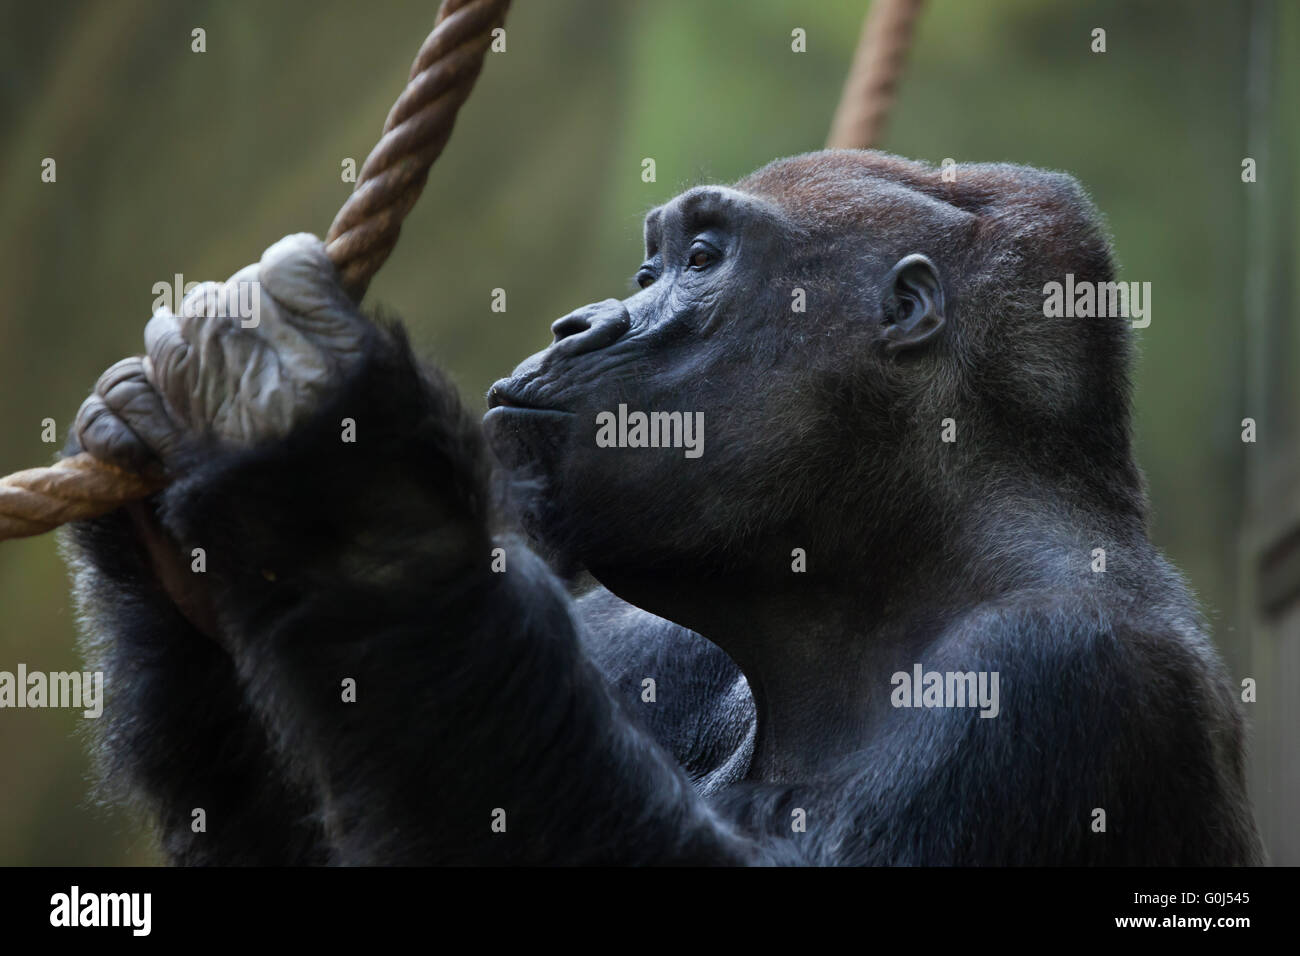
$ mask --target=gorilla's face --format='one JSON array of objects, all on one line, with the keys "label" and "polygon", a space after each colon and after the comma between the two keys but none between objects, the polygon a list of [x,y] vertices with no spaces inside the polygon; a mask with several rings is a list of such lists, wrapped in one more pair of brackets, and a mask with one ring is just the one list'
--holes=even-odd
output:
[{"label": "gorilla's face", "polygon": [[749,561],[759,541],[811,534],[810,515],[832,513],[837,458],[862,458],[865,418],[884,415],[880,367],[891,321],[920,325],[879,289],[895,280],[859,242],[815,229],[772,201],[736,189],[701,186],[650,212],[645,225],[646,257],[635,277],[641,291],[624,300],[606,300],[579,309],[552,324],[555,341],[491,387],[485,424],[497,457],[521,479],[535,479],[535,493],[524,517],[530,531],[602,576],[656,569],[681,574],[700,566]]}]

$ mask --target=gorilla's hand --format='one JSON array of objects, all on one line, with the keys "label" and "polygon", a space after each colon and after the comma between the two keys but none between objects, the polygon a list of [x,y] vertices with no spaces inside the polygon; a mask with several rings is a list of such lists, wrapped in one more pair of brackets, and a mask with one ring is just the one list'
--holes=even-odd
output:
[{"label": "gorilla's hand", "polygon": [[[342,292],[322,242],[309,234],[287,236],[267,249],[260,262],[242,269],[225,283],[205,283],[189,292],[176,315],[163,308],[145,326],[146,355],[123,359],[106,370],[78,412],[67,451],[85,450],[99,459],[136,473],[163,477],[187,448],[242,448],[283,437],[318,408],[326,394],[361,359],[371,327]],[[150,501],[126,506],[135,533],[147,550],[155,577],[197,629],[215,638],[217,627],[209,596],[190,570],[187,557],[163,528]]]},{"label": "gorilla's hand", "polygon": [[283,437],[318,408],[322,400],[361,356],[371,328],[338,285],[336,272],[320,240],[309,234],[289,235],[267,249],[260,262],[240,270],[225,283],[203,283],[186,295],[177,316],[162,308],[145,328],[146,357],[128,358],[107,369],[78,413],[74,430],[81,447],[96,457],[132,471],[147,472],[164,468],[181,447],[194,440],[229,446],[248,446]]}]

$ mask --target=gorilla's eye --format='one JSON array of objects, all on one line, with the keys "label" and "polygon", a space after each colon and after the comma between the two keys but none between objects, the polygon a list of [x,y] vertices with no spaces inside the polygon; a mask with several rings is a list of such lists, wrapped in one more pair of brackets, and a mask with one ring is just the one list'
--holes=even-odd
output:
[{"label": "gorilla's eye", "polygon": [[701,270],[713,263],[720,257],[716,248],[697,239],[692,245],[688,255],[688,266],[693,269]]},{"label": "gorilla's eye", "polygon": [[642,267],[637,273],[634,279],[639,288],[644,289],[651,285],[655,281],[656,277],[653,271],[646,267]]}]

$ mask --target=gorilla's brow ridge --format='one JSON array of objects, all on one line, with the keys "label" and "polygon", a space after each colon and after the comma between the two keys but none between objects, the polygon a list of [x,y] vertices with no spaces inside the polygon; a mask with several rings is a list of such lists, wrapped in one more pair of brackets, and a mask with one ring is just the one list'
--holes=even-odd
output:
[{"label": "gorilla's brow ridge", "polygon": [[647,252],[653,254],[667,235],[684,237],[709,227],[725,225],[742,218],[761,218],[776,221],[784,218],[778,208],[768,201],[729,187],[721,186],[701,186],[685,192],[671,202],[651,210],[645,221],[645,240]]}]

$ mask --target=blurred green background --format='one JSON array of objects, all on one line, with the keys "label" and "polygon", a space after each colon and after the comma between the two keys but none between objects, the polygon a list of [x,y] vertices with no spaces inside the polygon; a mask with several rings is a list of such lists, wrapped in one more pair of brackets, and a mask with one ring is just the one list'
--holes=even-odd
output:
[{"label": "blurred green background", "polygon": [[[1296,448],[1278,439],[1296,392],[1274,381],[1267,408],[1249,407],[1256,377],[1298,367],[1295,300],[1295,175],[1300,25],[1296,3],[936,0],[924,12],[885,148],[931,162],[1004,160],[1068,170],[1081,180],[1110,220],[1124,279],[1152,282],[1153,323],[1141,335],[1136,426],[1155,511],[1154,536],[1199,590],[1235,680],[1254,675],[1273,698],[1296,695],[1295,649],[1285,650],[1286,625],[1264,622],[1240,598],[1252,564],[1241,548],[1254,446],[1240,443],[1242,417],[1275,422],[1272,461],[1289,461]],[[165,3],[161,0],[5,2],[0,12],[0,473],[45,463],[56,449],[40,440],[44,417],[65,428],[102,368],[139,348],[156,281],[224,279],[286,231],[324,232],[348,191],[339,164],[366,155],[432,21],[436,4],[406,0]],[[864,0],[806,3],[790,0],[553,0],[515,4],[505,55],[492,55],[395,253],[368,294],[405,317],[420,348],[447,368],[477,403],[492,380],[550,340],[549,321],[586,302],[625,294],[640,257],[640,218],[648,208],[695,182],[733,180],[771,159],[821,146],[868,6]],[[71,711],[0,711],[0,865],[155,862],[155,849],[135,819],[89,803],[89,767]],[[0,670],[78,667],[66,579],[51,536],[0,544]],[[1263,709],[1251,713],[1264,730],[1252,777],[1275,860],[1296,852],[1296,704]],[[1257,184],[1241,183],[1241,161],[1264,141]],[[508,312],[490,311],[492,288],[507,289]],[[1090,52],[1092,28],[1107,30],[1107,53]],[[807,53],[790,52],[793,28],[807,30]],[[658,182],[641,182],[642,158],[656,159]],[[207,53],[190,52],[193,28],[206,29]],[[43,158],[57,160],[57,183],[40,181]],[[1248,335],[1248,303],[1261,324]]]}]

